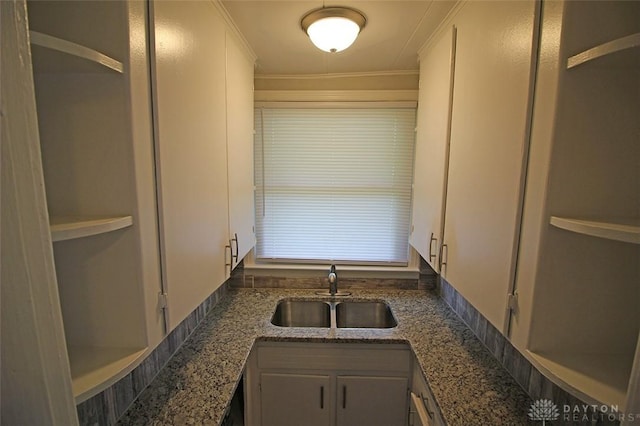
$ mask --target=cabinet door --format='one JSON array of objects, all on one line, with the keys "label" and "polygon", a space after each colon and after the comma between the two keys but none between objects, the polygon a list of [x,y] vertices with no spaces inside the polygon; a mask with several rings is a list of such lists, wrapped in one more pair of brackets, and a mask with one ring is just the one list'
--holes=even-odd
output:
[{"label": "cabinet door", "polygon": [[444,33],[439,40],[422,55],[420,61],[420,90],[417,117],[417,128],[415,158],[412,215],[412,232],[410,236],[410,243],[435,271],[438,271],[438,257],[439,245],[442,241],[445,188],[449,150],[449,136],[451,112],[452,80],[452,72],[454,64],[455,29]]},{"label": "cabinet door", "polygon": [[255,243],[254,222],[254,213],[253,140],[254,117],[253,94],[253,60],[248,57],[238,42],[231,34],[227,32],[226,45],[226,73],[227,91],[226,95],[227,115],[227,147],[229,202],[229,234],[233,239],[234,260],[233,267],[242,260]]},{"label": "cabinet door", "polygon": [[498,329],[503,330],[507,311],[507,296],[512,282],[514,256],[521,206],[524,156],[528,140],[528,126],[530,114],[530,103],[532,50],[536,5],[534,1],[511,2],[468,2],[454,19],[457,30],[455,75],[446,208],[444,242],[446,246],[441,274]]},{"label": "cabinet door", "polygon": [[303,425],[308,426],[321,425],[326,426],[330,424],[333,406],[330,394],[330,377],[326,375],[312,375],[264,373],[260,374],[261,403],[261,426],[298,426]]},{"label": "cabinet door", "polygon": [[408,403],[407,399],[408,391],[408,379],[401,377],[375,377],[353,376],[337,376],[337,426],[363,425],[372,426],[378,425],[382,426],[407,425]]},{"label": "cabinet door", "polygon": [[419,425],[438,426],[446,424],[443,419],[440,410],[432,393],[421,371],[421,369],[416,359],[414,359],[414,364],[412,376],[412,381],[410,399],[411,404],[410,411],[410,425]]},{"label": "cabinet door", "polygon": [[183,2],[159,1],[151,3],[151,17],[155,41],[154,60],[154,106],[162,249],[165,289],[168,295],[169,330],[173,329],[226,279],[225,256],[228,263],[228,216],[225,93],[225,25],[214,6],[207,2]]}]

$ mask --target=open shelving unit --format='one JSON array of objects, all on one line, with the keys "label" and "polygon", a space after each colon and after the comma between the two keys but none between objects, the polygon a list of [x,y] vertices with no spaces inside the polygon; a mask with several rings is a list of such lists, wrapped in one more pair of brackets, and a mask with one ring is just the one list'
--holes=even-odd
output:
[{"label": "open shelving unit", "polygon": [[550,220],[550,224],[558,228],[577,233],[606,239],[636,244],[640,244],[640,220],[634,219],[620,220],[613,222],[587,220],[552,216]]},{"label": "open shelving unit", "polygon": [[629,377],[633,360],[633,354],[592,354],[579,352],[575,353],[540,353],[528,352],[537,368],[546,375],[556,378],[556,383],[566,391],[577,396],[581,399],[590,404],[613,406],[620,405],[620,401],[625,401]]},{"label": "open shelving unit", "polygon": [[[30,38],[32,46],[38,46],[77,57],[95,63],[119,73],[123,73],[124,69],[122,62],[116,60],[95,50],[89,48],[66,40],[55,37],[35,31],[30,31]],[[64,58],[60,58],[60,61],[64,61]]]},{"label": "open shelving unit", "polygon": [[73,393],[77,400],[83,400],[87,399],[93,395],[93,391],[97,383],[110,383],[120,379],[130,371],[130,367],[145,354],[146,350],[138,348],[116,348],[89,347],[91,346],[79,347],[72,346],[68,348],[68,354],[70,359]]},{"label": "open shelving unit", "polygon": [[604,43],[572,56],[567,59],[567,69],[569,69],[607,55],[609,55],[623,50],[636,48],[640,47],[640,33],[637,33],[626,36]]},{"label": "open shelving unit", "polygon": [[530,322],[524,353],[535,366],[557,385],[589,404],[616,405],[623,413],[627,400],[640,329],[640,270],[637,265],[640,254],[640,146],[638,139],[640,130],[640,2],[577,2],[565,1],[561,6],[562,30],[553,42],[557,44],[540,55],[557,54],[557,67],[538,80],[539,90],[545,90],[539,98],[540,123],[549,115],[552,120],[550,129],[531,144],[538,156],[547,148],[546,174],[538,173],[537,185],[544,185],[544,196],[540,197],[539,238],[535,262],[535,277],[529,285],[533,285]]},{"label": "open shelving unit", "polygon": [[133,221],[131,216],[116,216],[112,217],[100,218],[78,217],[54,217],[50,218],[50,227],[53,242],[62,241],[90,236],[97,235],[125,228],[132,225]]},{"label": "open shelving unit", "polygon": [[28,6],[31,49],[43,169],[58,288],[75,400],[79,403],[102,391],[131,370],[145,353],[147,346],[143,281],[140,269],[140,242],[136,229],[136,190],[129,104],[127,3],[122,1],[29,1]]}]

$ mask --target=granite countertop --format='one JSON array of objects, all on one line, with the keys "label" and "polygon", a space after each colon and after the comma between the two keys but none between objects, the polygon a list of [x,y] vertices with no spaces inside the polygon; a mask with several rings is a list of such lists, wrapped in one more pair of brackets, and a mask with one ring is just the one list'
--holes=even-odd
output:
[{"label": "granite countertop", "polygon": [[530,402],[526,394],[461,321],[436,294],[427,291],[411,290],[353,290],[352,299],[383,299],[389,303],[399,325],[392,329],[353,329],[285,328],[272,325],[270,319],[279,300],[286,298],[305,298],[328,299],[316,295],[312,289],[233,289],[215,306],[195,331],[119,422],[123,425],[217,425],[221,423],[228,408],[255,340],[408,343],[412,348],[446,420],[449,425],[512,425],[527,424],[527,412]]}]

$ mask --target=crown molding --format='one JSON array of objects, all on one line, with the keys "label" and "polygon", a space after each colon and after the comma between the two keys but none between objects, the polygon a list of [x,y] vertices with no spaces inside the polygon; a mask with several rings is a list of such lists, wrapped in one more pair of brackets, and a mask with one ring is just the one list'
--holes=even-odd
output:
[{"label": "crown molding", "polygon": [[233,20],[231,16],[220,0],[210,0],[211,2],[216,8],[225,22],[227,28],[234,36],[240,43],[249,59],[255,64],[257,56],[246,39],[237,26]]},{"label": "crown molding", "polygon": [[327,79],[348,78],[375,77],[402,76],[415,75],[419,75],[419,70],[414,70],[379,71],[365,72],[338,73],[322,74],[301,74],[297,75],[293,74],[256,74],[255,79],[274,80],[289,80],[293,79],[304,80]]},{"label": "crown molding", "polygon": [[446,30],[450,28],[451,24],[451,20],[456,16],[468,0],[459,0],[456,4],[448,13],[428,39],[427,39],[417,51],[419,60],[435,41],[439,39],[440,35]]}]

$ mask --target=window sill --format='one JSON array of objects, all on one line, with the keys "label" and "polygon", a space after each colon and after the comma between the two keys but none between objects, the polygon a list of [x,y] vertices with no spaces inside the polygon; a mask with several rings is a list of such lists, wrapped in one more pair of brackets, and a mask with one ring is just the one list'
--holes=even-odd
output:
[{"label": "window sill", "polygon": [[[254,276],[275,277],[314,277],[323,276],[328,273],[329,265],[312,264],[284,263],[257,263],[252,251],[244,258],[244,268],[247,273]],[[412,279],[419,279],[419,258],[413,249],[407,266],[351,265],[336,265],[341,278]]]}]

